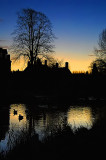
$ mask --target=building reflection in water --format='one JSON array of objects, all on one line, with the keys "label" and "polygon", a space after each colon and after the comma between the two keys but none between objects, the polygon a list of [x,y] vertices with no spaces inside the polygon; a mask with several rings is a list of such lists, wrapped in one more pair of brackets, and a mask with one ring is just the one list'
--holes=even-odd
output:
[{"label": "building reflection in water", "polygon": [[68,112],[67,115],[67,122],[68,124],[71,128],[73,132],[75,132],[79,129],[81,128],[85,128],[89,130],[90,129],[93,127],[93,124],[95,120],[92,113],[92,109],[89,107],[71,107]]}]

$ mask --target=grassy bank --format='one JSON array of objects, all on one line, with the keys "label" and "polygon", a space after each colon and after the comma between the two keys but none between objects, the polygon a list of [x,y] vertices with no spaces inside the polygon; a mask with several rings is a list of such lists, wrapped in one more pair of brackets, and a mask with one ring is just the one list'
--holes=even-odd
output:
[{"label": "grassy bank", "polygon": [[17,139],[15,147],[8,152],[4,158],[1,154],[0,160],[18,160],[29,159],[33,160],[37,158],[38,159],[67,159],[68,157],[79,158],[84,157],[85,153],[86,155],[86,156],[90,158],[92,156],[97,156],[97,155],[102,157],[105,154],[104,149],[105,148],[104,145],[106,145],[106,139],[105,134],[106,136],[106,130],[103,126],[105,125],[102,123],[104,125],[98,124],[99,125],[93,127],[92,129],[88,131],[87,129],[83,128],[76,132],[76,134],[75,134],[71,131],[70,127],[66,126],[63,130],[59,129],[55,134],[51,131],[51,134],[45,138],[42,142],[40,141],[38,136],[35,132],[32,136],[28,133],[23,133],[19,141]]}]

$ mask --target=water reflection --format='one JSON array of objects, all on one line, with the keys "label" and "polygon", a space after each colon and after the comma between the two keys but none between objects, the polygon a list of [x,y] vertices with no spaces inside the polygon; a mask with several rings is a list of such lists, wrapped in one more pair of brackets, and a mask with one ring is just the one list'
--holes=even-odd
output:
[{"label": "water reflection", "polygon": [[52,134],[53,135],[54,133],[55,135],[58,130],[62,130],[64,127],[65,122],[66,124],[66,113],[62,112],[60,112],[56,111],[58,112],[53,111],[55,112],[50,113],[52,112],[48,112],[44,114],[45,113],[40,114],[42,115],[40,119],[38,120],[35,119],[35,128],[36,132],[39,136],[39,139],[42,140],[46,137]]},{"label": "water reflection", "polygon": [[30,106],[23,104],[12,104],[11,106],[10,104],[9,115],[9,128],[4,138],[1,142],[0,140],[0,152],[4,150],[4,151],[8,151],[10,148],[14,147],[17,141],[18,139],[18,142],[21,138],[25,138],[25,133],[28,133],[29,135],[33,135],[33,133],[39,134],[38,135],[40,141],[41,141],[45,139],[48,135],[54,135],[60,130],[62,131],[66,126],[70,126],[71,129],[73,133],[76,133],[79,129],[83,127],[89,130],[90,129],[92,128],[96,120],[96,116],[93,112],[91,108],[92,107],[76,106],[71,106],[64,110],[60,109],[58,109],[55,105],[55,108],[51,106],[46,105],[46,107],[44,106]]},{"label": "water reflection", "polygon": [[4,106],[0,106],[0,152],[1,152],[3,148],[4,151],[7,146],[7,140],[6,140],[8,129],[9,131],[9,107],[7,106],[8,107]]},{"label": "water reflection", "polygon": [[9,125],[9,107],[7,108],[4,106],[0,106],[0,141],[4,139],[5,137],[6,132],[8,131]]},{"label": "water reflection", "polygon": [[92,109],[89,107],[76,107],[78,108],[73,107],[75,108],[70,108],[67,115],[67,121],[73,131],[74,132],[81,128],[83,128],[83,127],[89,130],[90,129],[91,129],[95,120],[92,113]]},{"label": "water reflection", "polygon": [[[26,111],[25,113],[26,109],[26,106],[23,104],[13,104],[11,105],[10,106],[10,130],[12,130],[13,128],[14,131],[26,129],[28,128],[28,124],[26,116]],[[18,114],[14,114],[14,112],[16,113]]]}]

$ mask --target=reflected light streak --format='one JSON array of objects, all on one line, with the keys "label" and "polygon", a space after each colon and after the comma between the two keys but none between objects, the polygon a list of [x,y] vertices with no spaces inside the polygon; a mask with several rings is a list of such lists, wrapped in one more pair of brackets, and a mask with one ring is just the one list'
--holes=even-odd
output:
[{"label": "reflected light streak", "polygon": [[81,128],[85,128],[89,130],[90,129],[92,128],[94,120],[92,113],[91,108],[87,107],[83,108],[83,107],[78,108],[80,107],[76,108],[71,108],[68,112],[67,118],[68,124],[71,128],[73,132],[75,132],[79,129]]}]

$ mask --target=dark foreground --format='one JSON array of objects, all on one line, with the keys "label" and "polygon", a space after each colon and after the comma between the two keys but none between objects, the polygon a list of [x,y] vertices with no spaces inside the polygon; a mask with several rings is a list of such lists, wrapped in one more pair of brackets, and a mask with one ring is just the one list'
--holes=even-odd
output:
[{"label": "dark foreground", "polygon": [[89,140],[89,135],[85,132],[87,132],[86,129],[82,129],[79,134],[79,136],[74,136],[71,134],[69,129],[68,128],[62,133],[57,133],[59,134],[55,137],[48,137],[45,141],[45,142],[40,143],[38,140],[36,135],[35,134],[32,138],[28,138],[26,142],[21,142],[21,144],[17,145],[13,150],[9,152],[5,158],[2,159],[9,160],[17,159],[15,160],[22,159],[32,159],[32,160],[37,158],[38,159],[63,159],[72,158],[76,159],[83,158],[81,159],[90,158],[88,159],[94,158],[98,158],[102,159],[105,155],[105,147],[106,143],[105,142],[104,135],[98,135],[102,137],[100,138],[95,135],[95,131],[91,131],[90,139]]}]

